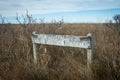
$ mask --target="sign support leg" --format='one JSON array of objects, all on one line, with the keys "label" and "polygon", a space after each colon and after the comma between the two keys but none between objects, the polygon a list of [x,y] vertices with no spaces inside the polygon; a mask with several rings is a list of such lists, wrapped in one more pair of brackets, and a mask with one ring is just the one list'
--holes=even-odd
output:
[{"label": "sign support leg", "polygon": [[33,45],[33,53],[34,63],[37,64],[37,59],[38,51],[37,53],[38,49],[37,51],[37,46],[34,42]]},{"label": "sign support leg", "polygon": [[92,80],[92,60],[93,48],[93,35],[89,33],[87,36],[88,36],[89,39],[90,37],[90,46],[87,50],[87,80]]},{"label": "sign support leg", "polygon": [[92,80],[92,49],[87,49],[87,80]]}]

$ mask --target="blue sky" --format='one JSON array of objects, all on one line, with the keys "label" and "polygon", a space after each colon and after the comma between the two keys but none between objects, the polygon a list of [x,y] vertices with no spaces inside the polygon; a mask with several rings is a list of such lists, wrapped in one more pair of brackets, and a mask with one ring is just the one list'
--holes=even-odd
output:
[{"label": "blue sky", "polygon": [[16,18],[16,13],[20,14],[19,15],[25,14],[27,9],[31,15],[38,20],[40,19],[38,18],[45,18],[45,22],[52,22],[50,21],[55,20],[57,21],[62,19],[63,17],[64,21],[64,22],[77,23],[81,22],[82,23],[93,23],[106,22],[111,19],[112,19],[112,15],[113,16],[116,14],[120,14],[120,0],[0,0],[0,14],[6,17],[6,20],[9,22],[16,23],[15,16]]}]

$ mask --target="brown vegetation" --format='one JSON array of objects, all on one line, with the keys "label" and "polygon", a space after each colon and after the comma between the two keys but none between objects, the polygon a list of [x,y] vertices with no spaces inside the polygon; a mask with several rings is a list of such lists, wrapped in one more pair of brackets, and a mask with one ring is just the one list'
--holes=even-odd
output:
[{"label": "brown vegetation", "polygon": [[[86,80],[86,73],[87,75],[86,68],[86,50],[84,49],[75,48],[67,47],[51,46],[45,45],[39,46],[38,44],[40,56],[39,57],[39,65],[35,66],[33,62],[33,55],[31,38],[30,37],[32,32],[35,31],[38,33],[44,33],[48,34],[50,33],[55,34],[74,35],[78,35],[80,36],[85,35],[88,33],[93,33],[94,35],[94,46],[92,70],[93,80],[119,80],[120,78],[120,36],[117,31],[108,27],[108,25],[104,24],[61,24],[59,25],[61,26],[56,28],[56,24],[58,26],[59,24],[50,23],[52,24],[46,24],[42,23],[44,24],[28,24],[27,26],[21,27],[21,25],[15,24],[1,24],[0,27],[0,80]],[[116,26],[117,25],[113,24],[109,26],[116,27]],[[46,46],[47,52],[43,51]]]}]

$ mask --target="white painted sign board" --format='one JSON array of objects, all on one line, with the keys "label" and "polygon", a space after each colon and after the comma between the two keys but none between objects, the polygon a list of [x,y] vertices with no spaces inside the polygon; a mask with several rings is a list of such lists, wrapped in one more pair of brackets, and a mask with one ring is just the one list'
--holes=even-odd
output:
[{"label": "white painted sign board", "polygon": [[90,38],[89,36],[76,36],[70,35],[72,36],[68,35],[60,35],[46,34],[32,34],[32,38],[31,36],[32,40],[32,42],[38,44],[54,45],[61,46],[68,46],[73,47],[86,48],[90,48],[91,47]]}]

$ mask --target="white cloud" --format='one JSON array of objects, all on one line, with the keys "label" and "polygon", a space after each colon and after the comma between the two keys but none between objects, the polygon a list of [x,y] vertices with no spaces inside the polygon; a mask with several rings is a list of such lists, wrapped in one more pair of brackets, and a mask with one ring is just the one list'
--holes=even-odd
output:
[{"label": "white cloud", "polygon": [[115,8],[120,8],[120,0],[115,0],[117,1],[113,0],[0,0],[0,14],[2,14],[6,16],[7,15],[16,15],[16,12],[20,14],[25,14],[26,10],[28,10],[30,14],[42,14],[46,13],[61,12],[69,12],[74,11],[87,10],[100,9]]}]

